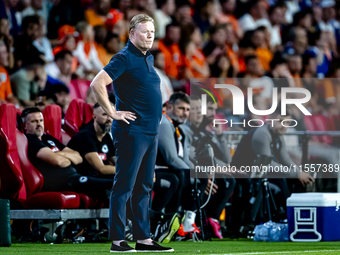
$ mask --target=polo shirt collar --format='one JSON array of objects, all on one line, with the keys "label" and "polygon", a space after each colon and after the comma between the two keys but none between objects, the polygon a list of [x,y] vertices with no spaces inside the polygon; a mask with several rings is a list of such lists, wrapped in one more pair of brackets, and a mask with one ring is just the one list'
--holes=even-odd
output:
[{"label": "polo shirt collar", "polygon": [[145,56],[130,40],[128,40],[127,45],[130,51],[136,55],[139,56],[144,56],[142,57],[150,55],[150,53],[148,50]]}]

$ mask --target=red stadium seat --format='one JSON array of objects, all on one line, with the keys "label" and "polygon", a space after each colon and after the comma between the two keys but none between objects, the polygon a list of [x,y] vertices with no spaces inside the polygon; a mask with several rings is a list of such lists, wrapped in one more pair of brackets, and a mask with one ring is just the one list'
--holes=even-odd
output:
[{"label": "red stadium seat", "polygon": [[62,117],[61,110],[60,106],[56,105],[48,105],[45,109],[43,113],[44,118],[45,132],[51,135],[56,138],[66,146],[70,140],[71,138],[61,127],[61,123]]},{"label": "red stadium seat", "polygon": [[4,104],[0,106],[0,163],[1,161],[0,175],[1,181],[0,192],[6,196],[17,198],[21,199],[26,197],[26,189],[23,176],[20,169],[20,165],[19,156],[17,152],[16,137],[16,132],[8,132],[12,129],[15,131],[16,120],[16,116],[17,112],[14,105],[8,104]]},{"label": "red stadium seat", "polygon": [[336,115],[335,115],[331,117],[332,121],[333,122],[336,129],[334,130],[340,130],[340,116]]},{"label": "red stadium seat", "polygon": [[[305,116],[304,118],[304,122],[307,130],[310,131],[317,131],[316,125],[315,124],[313,120],[313,116]],[[321,137],[317,136],[312,136],[312,139],[315,141],[322,142],[322,141]]]},{"label": "red stadium seat", "polygon": [[62,129],[61,131],[62,139],[62,143],[66,146],[71,139],[71,136],[69,135]]},{"label": "red stadium seat", "polygon": [[91,82],[86,80],[74,79],[70,82],[69,87],[71,99],[86,99],[87,93],[87,92],[90,87]]},{"label": "red stadium seat", "polygon": [[3,167],[0,168],[0,174],[2,181],[1,191],[9,195],[14,199],[20,202],[24,209],[69,209],[78,208],[80,203],[78,194],[71,192],[40,192],[43,185],[43,176],[30,162],[27,157],[27,146],[28,144],[26,136],[16,129],[16,111],[14,105],[10,104],[4,104],[0,106],[0,148],[5,148],[4,152],[0,156],[3,160]]},{"label": "red stadium seat", "polygon": [[78,131],[79,133],[79,129],[83,124],[87,124],[92,118],[93,111],[93,107],[86,103],[84,100],[80,99],[75,99],[71,101],[71,102],[65,115],[64,129],[69,136],[73,137]]},{"label": "red stadium seat", "polygon": [[62,116],[61,107],[57,105],[48,105],[43,112],[45,131],[45,132],[49,134],[57,139],[62,143],[61,123]]},{"label": "red stadium seat", "polygon": [[[312,120],[313,120],[316,127],[317,131],[329,131],[332,130],[328,128],[332,128],[327,126],[327,121],[325,116],[323,115],[315,115]],[[331,145],[333,141],[332,137],[328,136],[320,136],[322,142],[327,144]]]}]

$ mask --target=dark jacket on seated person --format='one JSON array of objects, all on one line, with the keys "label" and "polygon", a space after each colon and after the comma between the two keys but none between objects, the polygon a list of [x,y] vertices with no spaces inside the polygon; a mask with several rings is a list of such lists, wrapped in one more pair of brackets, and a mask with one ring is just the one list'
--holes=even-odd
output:
[{"label": "dark jacket on seated person", "polygon": [[61,142],[52,136],[48,134],[44,134],[40,139],[34,135],[26,134],[28,141],[28,149],[27,151],[28,157],[33,166],[37,168],[42,174],[44,178],[44,182],[43,186],[42,191],[63,191],[70,190],[71,186],[69,186],[67,179],[71,176],[77,174],[76,169],[70,166],[63,168],[57,167],[59,166],[54,166],[38,158],[37,154],[41,148],[48,147],[54,152],[62,151],[65,147]]},{"label": "dark jacket on seated person", "polygon": [[80,154],[83,159],[82,163],[76,166],[78,172],[83,175],[105,178],[112,178],[112,175],[109,176],[105,175],[100,175],[99,172],[94,169],[86,159],[85,157],[86,153],[97,152],[99,156],[105,165],[112,164],[111,158],[115,155],[115,150],[113,142],[110,134],[108,133],[103,137],[102,141],[99,141],[96,135],[94,128],[93,119],[80,131],[73,137],[68,144],[68,147],[76,151]]}]

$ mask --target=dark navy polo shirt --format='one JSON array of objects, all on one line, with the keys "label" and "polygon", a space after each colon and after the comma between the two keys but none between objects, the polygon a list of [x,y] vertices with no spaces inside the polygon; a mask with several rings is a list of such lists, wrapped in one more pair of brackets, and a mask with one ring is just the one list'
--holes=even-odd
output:
[{"label": "dark navy polo shirt", "polygon": [[160,79],[154,68],[154,59],[149,50],[145,55],[129,41],[126,46],[111,59],[108,65],[103,68],[113,80],[115,97],[116,97],[116,107],[117,111],[130,111],[136,113],[136,121],[127,120],[131,123],[127,124],[123,121],[113,120],[112,129],[126,129],[133,132],[148,134],[157,134],[162,114],[162,99],[160,87]]}]

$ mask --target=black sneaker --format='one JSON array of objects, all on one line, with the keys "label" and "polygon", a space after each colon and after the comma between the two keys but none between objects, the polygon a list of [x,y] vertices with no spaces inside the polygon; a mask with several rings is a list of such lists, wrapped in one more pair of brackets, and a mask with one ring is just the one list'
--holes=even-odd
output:
[{"label": "black sneaker", "polygon": [[122,241],[119,246],[116,245],[112,243],[111,249],[110,252],[115,253],[123,253],[136,252],[136,250],[129,246],[126,241]]},{"label": "black sneaker", "polygon": [[154,240],[155,240],[162,243],[169,243],[174,235],[174,233],[175,235],[180,227],[180,224],[178,216],[179,216],[176,212],[171,219],[163,223],[164,224],[159,223],[155,231]]},{"label": "black sneaker", "polygon": [[152,245],[147,245],[140,243],[137,242],[135,248],[137,252],[174,252],[174,250],[172,248],[168,247],[163,247],[156,243],[157,242],[152,241]]}]

